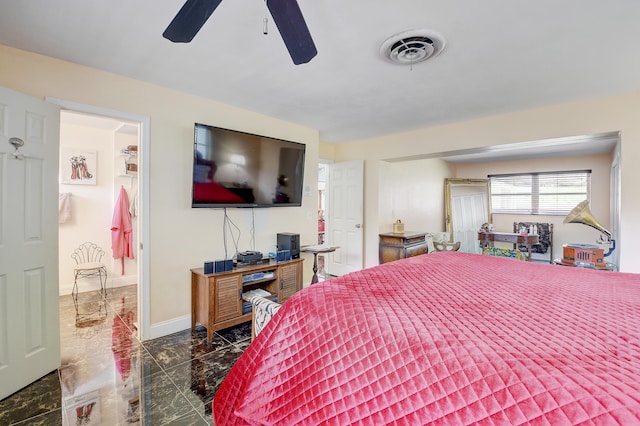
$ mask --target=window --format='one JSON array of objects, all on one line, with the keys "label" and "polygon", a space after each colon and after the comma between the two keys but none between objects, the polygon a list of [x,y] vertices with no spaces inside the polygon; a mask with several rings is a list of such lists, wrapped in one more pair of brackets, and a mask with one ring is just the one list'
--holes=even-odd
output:
[{"label": "window", "polygon": [[548,172],[512,174],[489,175],[491,190],[492,212],[508,214],[546,215],[566,215],[579,203],[584,200],[589,200],[591,170]]}]

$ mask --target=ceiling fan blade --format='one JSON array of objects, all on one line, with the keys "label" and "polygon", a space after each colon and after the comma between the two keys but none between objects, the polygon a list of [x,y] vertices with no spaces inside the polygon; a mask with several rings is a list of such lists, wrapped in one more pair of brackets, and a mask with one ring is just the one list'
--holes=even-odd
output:
[{"label": "ceiling fan blade", "polygon": [[317,51],[306,23],[296,0],[267,0],[266,3],[294,63],[296,65],[308,62],[317,55]]},{"label": "ceiling fan blade", "polygon": [[187,0],[169,25],[163,33],[163,37],[173,42],[189,43],[195,36],[221,2],[223,0]]}]

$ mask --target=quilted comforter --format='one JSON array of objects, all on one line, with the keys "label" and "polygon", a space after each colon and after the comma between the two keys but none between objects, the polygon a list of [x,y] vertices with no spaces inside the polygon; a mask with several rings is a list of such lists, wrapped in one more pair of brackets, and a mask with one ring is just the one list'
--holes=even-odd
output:
[{"label": "quilted comforter", "polygon": [[345,425],[350,424],[552,424],[640,424],[640,275],[523,262],[510,259],[442,251],[389,263],[309,286],[288,300],[242,355],[222,383],[213,401],[215,424]]}]

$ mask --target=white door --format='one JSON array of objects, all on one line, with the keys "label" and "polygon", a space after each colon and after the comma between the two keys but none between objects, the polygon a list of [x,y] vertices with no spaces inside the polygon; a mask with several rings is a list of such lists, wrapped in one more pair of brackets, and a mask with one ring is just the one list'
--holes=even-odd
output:
[{"label": "white door", "polygon": [[[59,367],[60,363],[58,276],[58,173],[59,141],[59,108],[46,102],[0,87],[0,400]],[[16,155],[10,142],[11,138],[18,138],[25,142]]]},{"label": "white door", "polygon": [[362,269],[363,263],[363,196],[364,164],[362,160],[355,160],[350,162],[335,163],[331,165],[329,197],[328,202],[329,217],[327,226],[328,236],[327,244],[341,247],[328,256],[328,266],[327,271],[333,275],[341,275]]},{"label": "white door", "polygon": [[[620,160],[619,151],[616,151],[611,165],[610,190],[610,225],[611,223],[610,231],[612,234],[614,240],[619,241],[620,233],[620,207],[621,203],[620,196]],[[620,267],[620,252],[619,248],[616,248],[607,261]],[[605,251],[609,250],[612,246],[605,246]]]},{"label": "white door", "polygon": [[471,253],[481,253],[477,235],[478,231],[484,223],[488,223],[487,210],[487,198],[485,193],[469,193],[462,195],[455,195],[451,196],[453,229],[455,230],[453,237],[453,241],[458,241],[461,243],[459,251]]}]

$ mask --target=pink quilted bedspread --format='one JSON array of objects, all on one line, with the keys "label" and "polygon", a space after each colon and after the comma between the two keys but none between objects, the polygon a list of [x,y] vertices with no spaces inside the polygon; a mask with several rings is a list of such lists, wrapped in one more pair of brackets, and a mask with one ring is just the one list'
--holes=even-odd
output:
[{"label": "pink quilted bedspread", "polygon": [[223,382],[213,401],[215,424],[345,425],[350,424],[526,424],[640,424],[640,275],[529,263],[510,259],[461,253],[444,252],[419,256],[371,268],[308,287],[288,300],[242,355]]}]

